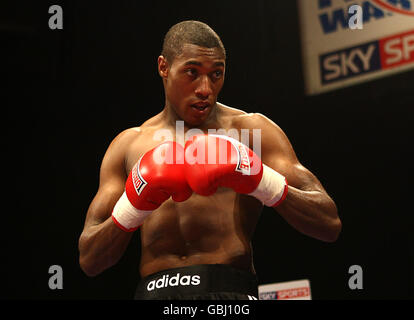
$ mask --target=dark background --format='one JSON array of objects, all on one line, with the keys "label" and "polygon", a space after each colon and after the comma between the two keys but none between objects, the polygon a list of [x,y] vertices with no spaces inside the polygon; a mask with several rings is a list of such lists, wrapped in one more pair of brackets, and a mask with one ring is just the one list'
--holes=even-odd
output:
[{"label": "dark background", "polygon": [[[414,274],[412,188],[412,155],[414,100],[414,72],[409,72],[312,97],[304,95],[304,87],[298,17],[295,1],[157,1],[146,3],[139,1],[1,1],[0,16],[1,51],[7,55],[2,60],[2,110],[7,114],[2,119],[2,140],[3,184],[7,191],[3,193],[2,268],[1,299],[131,299],[138,281],[139,241],[137,231],[121,262],[95,278],[89,278],[79,269],[77,242],[82,229],[86,211],[97,189],[100,163],[108,145],[120,131],[139,124],[162,110],[164,101],[162,83],[157,73],[156,60],[160,52],[163,36],[170,26],[182,20],[193,19],[208,23],[221,36],[228,53],[226,80],[219,102],[250,112],[260,112],[275,121],[287,134],[301,162],[316,175],[336,202],[344,226],[338,242],[328,244],[304,236],[291,227],[271,209],[265,208],[253,240],[255,265],[261,284],[302,279],[310,279],[313,299],[414,299]],[[48,8],[54,4],[62,5],[64,15],[64,30],[50,30]],[[48,285],[50,265],[60,265],[63,269],[63,290],[50,290]],[[359,264],[363,270],[363,290],[350,290],[348,268]]]}]

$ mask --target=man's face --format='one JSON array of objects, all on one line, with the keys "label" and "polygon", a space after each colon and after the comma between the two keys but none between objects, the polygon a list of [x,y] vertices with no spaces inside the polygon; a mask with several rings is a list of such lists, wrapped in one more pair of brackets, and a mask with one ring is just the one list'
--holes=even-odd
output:
[{"label": "man's face", "polygon": [[222,52],[219,48],[207,48],[185,43],[183,47],[182,54],[176,57],[168,68],[166,73],[161,73],[160,60],[160,56],[159,63],[160,73],[164,80],[167,102],[170,106],[185,123],[194,126],[200,125],[206,121],[214,108],[217,100],[217,97],[224,83],[225,65],[225,59]]}]

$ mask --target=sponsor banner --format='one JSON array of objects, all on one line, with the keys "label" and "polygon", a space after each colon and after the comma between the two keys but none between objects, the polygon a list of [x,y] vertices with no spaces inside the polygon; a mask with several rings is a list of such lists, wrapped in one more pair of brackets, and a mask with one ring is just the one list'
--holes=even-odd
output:
[{"label": "sponsor banner", "polygon": [[414,70],[414,0],[305,0],[298,0],[300,23],[305,86],[307,94],[316,94],[333,90],[409,70]]},{"label": "sponsor banner", "polygon": [[310,281],[306,279],[302,280],[292,281],[276,283],[260,285],[258,288],[259,300],[311,300],[311,296]]}]

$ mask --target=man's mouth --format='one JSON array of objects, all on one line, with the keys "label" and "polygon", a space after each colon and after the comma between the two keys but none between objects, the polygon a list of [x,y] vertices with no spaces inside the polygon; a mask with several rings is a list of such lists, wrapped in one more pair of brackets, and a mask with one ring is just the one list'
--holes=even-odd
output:
[{"label": "man's mouth", "polygon": [[200,102],[193,104],[190,106],[200,111],[203,111],[209,107],[211,105],[207,102]]}]

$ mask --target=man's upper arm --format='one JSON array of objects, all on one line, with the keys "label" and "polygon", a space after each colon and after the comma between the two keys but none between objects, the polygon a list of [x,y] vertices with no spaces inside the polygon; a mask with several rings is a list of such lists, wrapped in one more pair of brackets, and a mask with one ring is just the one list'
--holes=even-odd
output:
[{"label": "man's upper arm", "polygon": [[285,176],[289,185],[304,191],[324,191],[323,187],[315,175],[306,168],[300,163],[288,138],[281,128],[268,118],[260,114],[255,115],[256,120],[255,121],[261,129],[261,138],[262,142],[261,149],[261,156],[263,163]]},{"label": "man's upper arm", "polygon": [[128,129],[119,134],[111,143],[106,152],[101,165],[99,183],[99,188],[89,207],[85,223],[85,227],[91,225],[95,225],[101,223],[110,217],[114,206],[124,191],[124,187],[127,176],[125,169],[125,158],[127,147],[135,137],[139,134],[136,130]]}]

